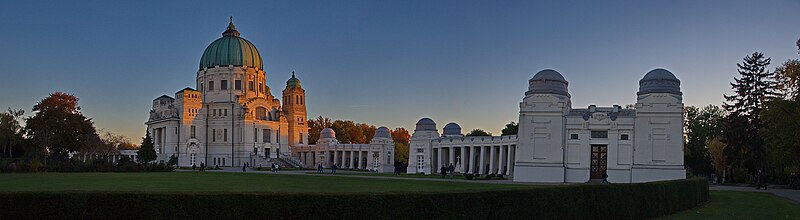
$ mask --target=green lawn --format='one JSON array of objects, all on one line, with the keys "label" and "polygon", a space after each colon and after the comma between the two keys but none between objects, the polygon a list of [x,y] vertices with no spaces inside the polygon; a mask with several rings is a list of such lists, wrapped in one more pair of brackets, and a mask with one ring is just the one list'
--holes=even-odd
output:
[{"label": "green lawn", "polygon": [[795,203],[790,200],[767,193],[755,192],[721,191],[713,189],[710,193],[710,201],[696,208],[665,217],[664,219],[744,219],[800,219],[800,204]]},{"label": "green lawn", "polygon": [[385,179],[371,179],[333,176],[275,175],[263,174],[241,173],[202,172],[172,172],[168,173],[44,173],[22,174],[0,174],[0,192],[47,191],[94,191],[127,192],[224,193],[236,192],[247,193],[270,192],[411,192],[489,190],[530,188],[530,186],[430,181]]}]

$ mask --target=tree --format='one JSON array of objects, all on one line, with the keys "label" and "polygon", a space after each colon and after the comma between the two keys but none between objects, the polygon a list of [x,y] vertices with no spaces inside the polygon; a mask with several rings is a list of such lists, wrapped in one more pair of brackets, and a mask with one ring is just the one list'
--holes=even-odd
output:
[{"label": "tree", "polygon": [[777,86],[774,80],[774,73],[766,70],[772,59],[765,57],[763,53],[756,52],[744,58],[742,64],[737,64],[740,78],[734,78],[735,83],[730,83],[735,94],[730,96],[725,95],[726,102],[722,105],[730,114],[726,120],[727,125],[723,130],[728,146],[726,150],[729,157],[727,161],[743,165],[752,173],[766,165],[765,160],[766,153],[764,147],[763,140],[757,133],[761,126],[760,113],[763,107],[763,102],[777,96],[776,90]]},{"label": "tree", "polygon": [[800,100],[789,100],[775,99],[767,102],[761,116],[764,126],[759,130],[759,134],[765,139],[767,157],[774,167],[778,169],[773,175],[786,180],[791,172],[800,172]]},{"label": "tree", "polygon": [[3,149],[0,153],[0,158],[5,154],[9,158],[13,158],[12,148],[23,141],[25,132],[20,124],[21,117],[24,113],[24,110],[13,110],[9,108],[7,112],[0,113],[0,144],[2,144]]},{"label": "tree", "polygon": [[492,136],[492,134],[481,129],[476,128],[476,129],[471,130],[466,136]]},{"label": "tree", "polygon": [[711,158],[707,146],[707,142],[712,139],[721,135],[722,128],[720,124],[725,116],[724,111],[718,106],[710,105],[701,109],[691,106],[685,108],[685,128],[688,136],[688,140],[685,146],[685,161],[687,166],[696,174],[701,174],[706,175],[712,172],[711,165],[712,167]]},{"label": "tree", "polygon": [[502,135],[514,135],[518,134],[518,124],[514,123],[516,122],[511,121],[510,123],[506,124],[504,129],[501,130]]},{"label": "tree", "polygon": [[392,138],[395,143],[395,164],[403,170],[407,167],[409,157],[410,143],[410,137],[409,133],[406,129],[402,128],[395,128],[391,133]]},{"label": "tree", "polygon": [[145,135],[142,139],[142,141],[139,149],[137,153],[137,160],[141,163],[148,163],[157,159],[157,156],[154,148],[154,144],[151,136],[148,130]]},{"label": "tree", "polygon": [[328,128],[332,126],[332,123],[330,119],[326,117],[320,116],[316,119],[307,120],[309,128],[308,135],[308,139],[309,144],[316,144],[316,142],[319,138],[321,130],[325,128]]},{"label": "tree", "polygon": [[60,161],[65,161],[69,159],[69,153],[79,150],[87,141],[92,135],[96,135],[96,131],[91,120],[82,115],[78,102],[78,98],[70,94],[59,92],[55,92],[38,102],[33,108],[34,115],[26,119],[26,128],[28,137],[32,138],[39,146],[39,153],[43,153],[46,158],[51,158]]},{"label": "tree", "polygon": [[709,140],[706,144],[711,158],[712,164],[716,173],[717,177],[723,177],[726,169],[727,171],[727,163],[726,159],[727,157],[725,153],[726,144],[722,140],[719,136]]},{"label": "tree", "polygon": [[800,60],[794,59],[787,61],[780,67],[776,68],[774,76],[777,84],[777,88],[779,92],[780,92],[784,99],[797,100],[798,95],[800,95]]}]

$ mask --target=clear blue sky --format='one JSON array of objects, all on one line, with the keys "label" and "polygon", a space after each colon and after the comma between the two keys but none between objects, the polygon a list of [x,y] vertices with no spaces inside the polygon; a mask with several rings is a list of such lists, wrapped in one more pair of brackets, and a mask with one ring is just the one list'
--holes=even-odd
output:
[{"label": "clear blue sky", "polygon": [[52,91],[62,91],[78,95],[85,115],[94,119],[97,128],[125,135],[137,143],[144,132],[151,100],[163,94],[173,95],[177,90],[194,84],[199,59],[208,44],[221,36],[230,15],[244,37],[255,44],[264,58],[268,81],[274,95],[279,97],[291,70],[296,70],[308,95],[308,117],[322,116],[413,130],[414,123],[421,117],[432,117],[440,127],[451,121],[459,122],[465,131],[479,127],[497,134],[506,122],[518,120],[518,106],[527,88],[527,80],[540,70],[553,67],[568,79],[574,107],[622,105],[635,102],[638,81],[647,71],[659,67],[669,69],[681,80],[685,104],[690,105],[722,104],[722,93],[730,93],[729,83],[736,74],[736,63],[753,51],[761,51],[773,59],[773,67],[791,58],[798,58],[795,42],[800,38],[800,1],[782,1],[521,1],[517,2],[501,1],[242,1],[98,1],[4,2],[0,10],[0,109],[21,108],[29,114],[33,105]]}]

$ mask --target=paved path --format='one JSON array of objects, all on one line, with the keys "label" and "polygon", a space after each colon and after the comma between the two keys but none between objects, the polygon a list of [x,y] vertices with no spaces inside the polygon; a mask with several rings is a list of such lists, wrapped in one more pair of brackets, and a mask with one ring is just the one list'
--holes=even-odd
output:
[{"label": "paved path", "polygon": [[737,191],[760,192],[765,192],[790,199],[797,203],[800,203],[800,190],[782,189],[769,188],[766,190],[758,190],[752,187],[734,186],[711,185],[709,190],[724,190]]},{"label": "paved path", "polygon": [[[337,170],[337,174],[331,174],[329,169],[325,169],[323,174],[315,174],[316,170],[285,170],[277,172],[265,171],[258,171],[249,169],[244,173],[250,173],[274,175],[296,175],[319,176],[331,176],[355,178],[378,179],[392,179],[401,180],[424,181],[456,182],[492,184],[508,184],[531,185],[571,185],[567,183],[528,183],[514,182],[510,179],[500,180],[475,180],[432,178],[401,177],[391,176],[359,175],[362,174],[369,174],[363,171]],[[242,172],[241,167],[221,167],[221,170],[208,170],[204,172]],[[177,170],[175,171],[190,172],[196,172],[198,171],[186,170]]]}]

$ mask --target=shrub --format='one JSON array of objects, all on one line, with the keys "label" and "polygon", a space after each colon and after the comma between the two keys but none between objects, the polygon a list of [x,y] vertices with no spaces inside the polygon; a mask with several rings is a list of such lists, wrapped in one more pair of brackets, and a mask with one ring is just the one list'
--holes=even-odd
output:
[{"label": "shrub", "polygon": [[464,174],[466,180],[473,180],[474,177],[476,177],[472,174],[466,173],[468,174]]},{"label": "shrub", "polygon": [[375,219],[398,218],[452,219],[642,219],[660,216],[691,208],[708,199],[708,182],[702,178],[694,179],[632,184],[588,184],[527,188],[523,189],[447,192],[330,193],[217,193],[197,192],[193,193],[101,192],[0,192],[1,219],[103,219],[120,217],[142,219],[234,218],[259,219],[266,217],[274,219]]}]

